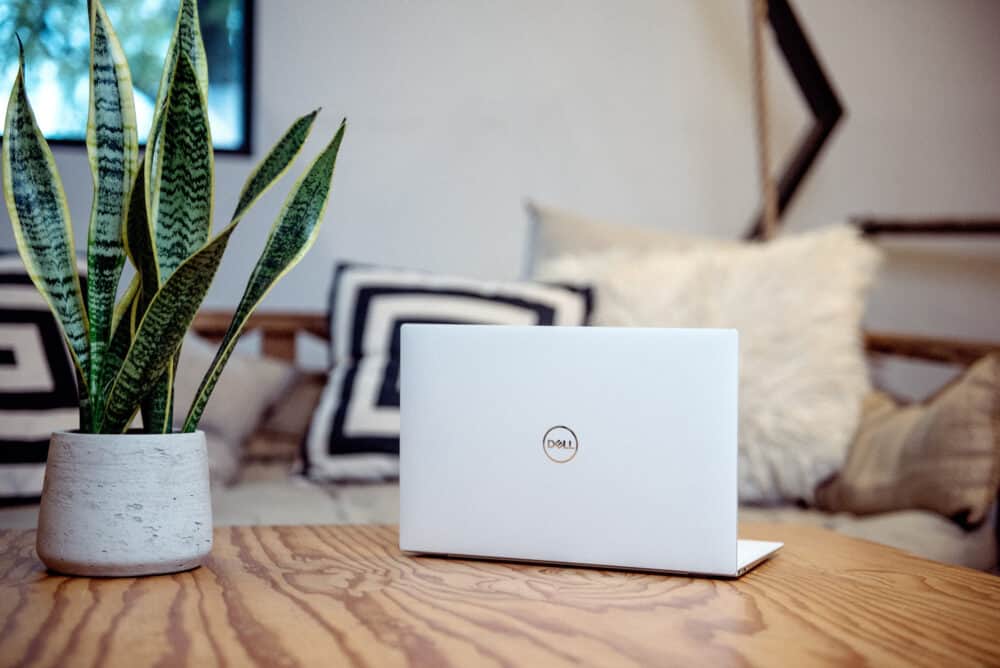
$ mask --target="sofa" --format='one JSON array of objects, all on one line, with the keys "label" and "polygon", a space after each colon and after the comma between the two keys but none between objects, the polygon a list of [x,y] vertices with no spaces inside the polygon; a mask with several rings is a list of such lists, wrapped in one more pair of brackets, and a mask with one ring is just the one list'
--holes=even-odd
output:
[{"label": "sofa", "polygon": [[[244,442],[236,445],[241,459],[239,470],[228,479],[213,478],[213,511],[216,525],[334,524],[349,523],[397,523],[399,515],[399,488],[395,481],[315,483],[296,473],[296,460],[302,435],[294,430],[307,428],[309,414],[321,388],[325,374],[298,370],[282,393],[283,405],[268,407],[261,415],[248,418],[257,423]],[[986,571],[997,570],[997,522],[995,507],[988,521],[969,531],[942,515],[924,510],[908,510],[859,516],[848,513],[830,513],[788,504],[768,507],[745,505],[740,508],[740,521],[791,522],[825,527],[851,536],[886,544],[930,559]],[[255,316],[250,328],[261,338],[263,352],[286,357],[295,350],[287,342],[324,333],[326,317],[321,314],[266,313]],[[0,528],[33,528],[37,515],[37,505],[20,505],[0,508]],[[206,337],[218,337],[226,314],[206,311],[197,320],[197,330]],[[232,451],[234,444],[225,442],[225,436],[209,428],[207,435],[211,454]]]},{"label": "sofa", "polygon": [[[399,517],[399,486],[394,480],[316,482],[300,476],[299,461],[303,442],[327,375],[300,354],[304,340],[327,347],[330,334],[329,317],[326,313],[290,313],[270,312],[253,315],[246,332],[257,341],[257,350],[235,356],[224,376],[231,386],[220,385],[203,422],[212,462],[214,518],[216,525],[396,523]],[[740,521],[786,522],[822,526],[847,535],[889,545],[926,558],[986,571],[998,570],[998,516],[995,502],[985,517],[971,526],[926,508],[900,508],[885,512],[829,512],[817,509],[815,502],[759,502],[740,505]],[[873,359],[892,354],[938,362],[967,364],[996,350],[992,345],[959,344],[929,339],[899,339],[870,334],[863,339]],[[588,234],[596,248],[613,244],[617,231],[570,222],[547,227],[535,221],[533,257],[560,243],[559,234],[577,243]],[[206,365],[214,350],[206,342],[223,336],[231,314],[223,311],[204,311],[198,317],[193,328],[201,338],[186,343],[183,349]],[[33,527],[37,518],[37,505],[22,504],[0,508],[0,528]],[[634,242],[647,246],[659,238],[641,233]],[[245,387],[255,387],[254,400],[247,403]]]}]

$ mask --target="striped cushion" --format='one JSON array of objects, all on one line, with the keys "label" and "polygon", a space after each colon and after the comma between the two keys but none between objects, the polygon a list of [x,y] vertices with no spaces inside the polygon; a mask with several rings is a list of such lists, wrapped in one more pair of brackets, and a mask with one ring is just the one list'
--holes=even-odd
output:
[{"label": "striped cushion", "polygon": [[341,265],[336,269],[330,307],[331,357],[332,369],[311,424],[303,451],[307,475],[315,480],[392,478],[398,474],[399,428],[399,394],[398,381],[401,326],[405,323],[445,323],[531,325],[587,325],[591,304],[590,289],[534,283],[499,283],[356,265]]},{"label": "striped cushion", "polygon": [[75,371],[56,320],[43,298],[33,285],[17,254],[0,254],[0,498],[6,503],[38,499],[41,492],[50,435],[54,430],[76,429],[79,425]]}]

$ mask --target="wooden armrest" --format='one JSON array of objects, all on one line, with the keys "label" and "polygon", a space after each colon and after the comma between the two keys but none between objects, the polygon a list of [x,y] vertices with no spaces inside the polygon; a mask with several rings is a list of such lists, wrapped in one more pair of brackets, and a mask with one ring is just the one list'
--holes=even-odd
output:
[{"label": "wooden armrest", "polygon": [[992,342],[963,340],[870,331],[865,333],[865,347],[868,352],[873,353],[955,364],[966,366],[989,354],[1000,352],[1000,343]]},{"label": "wooden armrest", "polygon": [[867,236],[980,236],[987,235],[1000,237],[1000,219],[980,218],[963,219],[955,218],[897,218],[855,217],[850,220]]},{"label": "wooden armrest", "polygon": [[[300,332],[306,332],[327,340],[329,335],[327,317],[323,314],[307,313],[271,312],[252,314],[244,329],[244,333],[260,331],[262,339],[262,353],[269,357],[294,362],[296,357],[295,336]],[[224,337],[234,313],[224,310],[203,310],[197,314],[192,326],[194,332],[206,338],[216,341]]]},{"label": "wooden armrest", "polygon": [[[1000,342],[972,341],[881,332],[866,332],[864,336],[865,348],[871,353],[896,356],[963,365],[967,365],[988,354],[1000,351]],[[268,312],[251,315],[245,329],[246,333],[257,330],[261,332],[263,354],[289,361],[295,361],[295,337],[300,332],[306,332],[323,339],[329,339],[328,321],[326,314],[297,312]],[[227,331],[233,312],[224,310],[206,310],[198,313],[192,327],[196,333],[211,340],[220,340]]]},{"label": "wooden armrest", "polygon": [[[246,332],[261,329],[267,332],[286,333],[308,332],[321,338],[328,338],[328,323],[326,314],[297,312],[264,312],[251,315],[245,328]],[[197,313],[192,327],[195,332],[207,338],[221,339],[227,330],[233,315],[231,310],[202,310]]]}]

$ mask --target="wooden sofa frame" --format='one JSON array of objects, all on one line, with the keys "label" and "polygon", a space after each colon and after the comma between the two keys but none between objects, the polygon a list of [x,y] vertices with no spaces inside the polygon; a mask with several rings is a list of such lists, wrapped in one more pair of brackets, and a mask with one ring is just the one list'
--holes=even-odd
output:
[{"label": "wooden sofa frame", "polygon": [[[987,354],[1000,352],[1000,343],[963,340],[868,331],[864,333],[865,348],[871,355],[882,355],[956,365],[967,366]],[[296,340],[299,333],[307,333],[323,339],[329,339],[328,317],[318,313],[274,311],[254,314],[246,325],[245,333],[260,332],[263,355],[294,363],[296,359]],[[200,335],[211,340],[219,340],[224,336],[232,317],[232,311],[220,310],[203,310],[197,315],[192,329]],[[326,374],[313,372],[309,374],[312,382],[322,383]],[[995,534],[1000,544],[1000,513],[993,526]]]},{"label": "wooden sofa frame", "polygon": [[[868,331],[863,334],[866,350],[871,354],[884,355],[965,366],[988,354],[1000,351],[1000,343]],[[296,359],[296,338],[299,333],[308,333],[322,339],[329,339],[328,320],[326,314],[301,312],[285,312],[274,311],[253,314],[246,327],[246,332],[258,331],[261,335],[263,355],[292,362]],[[193,328],[196,333],[211,340],[219,340],[226,333],[233,312],[225,310],[202,310],[196,317]]]}]

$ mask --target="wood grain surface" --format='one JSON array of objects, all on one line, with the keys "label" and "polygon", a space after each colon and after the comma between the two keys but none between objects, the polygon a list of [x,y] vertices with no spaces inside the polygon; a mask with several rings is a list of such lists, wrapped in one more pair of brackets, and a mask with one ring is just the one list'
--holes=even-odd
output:
[{"label": "wood grain surface", "polygon": [[1000,664],[1000,577],[918,559],[900,551],[813,528],[784,525],[746,525],[742,536],[783,540],[787,547],[775,558],[738,580],[704,579],[580,568],[407,556],[400,553],[395,527],[351,526],[307,527],[245,527],[217,529],[214,553],[203,568],[181,574],[133,579],[67,578],[46,573],[34,553],[32,531],[0,531],[0,663],[4,665],[112,666],[299,665],[344,666],[557,666],[574,664],[655,666],[860,664],[948,666]]}]

